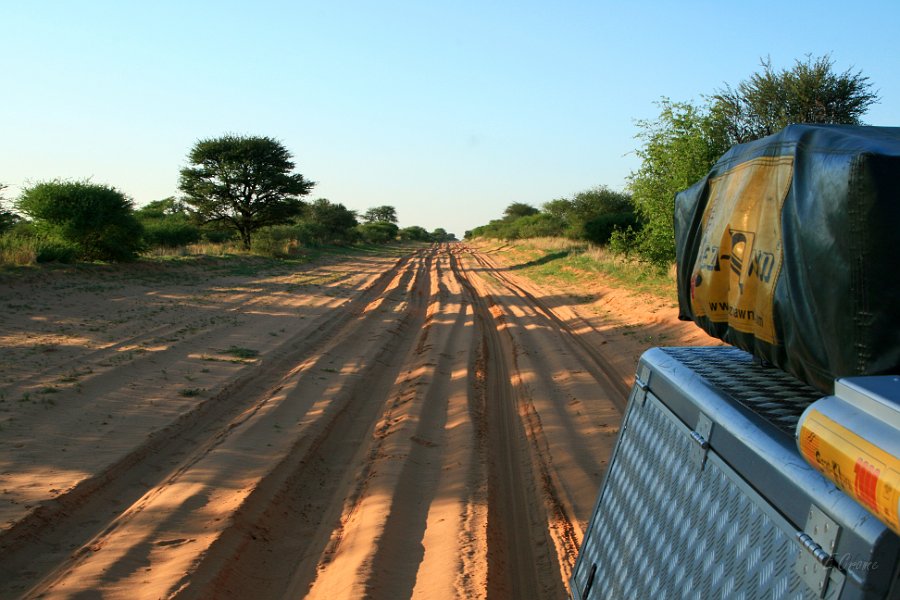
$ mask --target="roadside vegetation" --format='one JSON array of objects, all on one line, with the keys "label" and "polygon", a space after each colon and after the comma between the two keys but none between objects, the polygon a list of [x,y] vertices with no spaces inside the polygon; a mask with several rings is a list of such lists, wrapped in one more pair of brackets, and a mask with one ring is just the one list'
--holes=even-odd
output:
[{"label": "roadside vegetation", "polygon": [[[187,155],[187,166],[180,171],[179,196],[157,200],[136,208],[132,199],[114,187],[89,181],[41,181],[26,188],[16,200],[5,199],[0,182],[0,266],[88,261],[127,262],[148,257],[246,254],[282,259],[306,257],[317,248],[388,244],[394,242],[447,242],[457,238],[440,227],[430,232],[419,226],[400,228],[394,206],[375,206],[361,213],[324,198],[307,201],[316,183],[297,172],[290,151],[272,137],[228,135],[197,141]],[[674,195],[701,179],[729,146],[766,136],[791,123],[830,123],[861,124],[863,115],[879,97],[862,71],[837,73],[829,55],[796,61],[792,69],[776,71],[769,60],[762,60],[762,71],[733,87],[726,85],[698,103],[660,99],[658,118],[637,121],[640,167],[630,175],[623,192],[601,184],[568,197],[550,199],[539,207],[513,201],[499,218],[465,233],[466,239],[514,240],[557,237],[580,248],[603,248],[611,264],[635,262],[668,273],[675,258],[673,221]]]},{"label": "roadside vegetation", "polygon": [[560,237],[538,237],[508,241],[480,240],[479,247],[482,252],[498,255],[506,267],[536,282],[575,292],[589,288],[584,283],[596,283],[599,278],[614,287],[620,287],[636,292],[651,294],[662,299],[677,302],[677,295],[674,268],[663,271],[649,264],[628,258],[605,247]]},{"label": "roadside vegetation", "polygon": [[303,200],[316,184],[297,172],[290,153],[279,141],[266,137],[226,135],[220,138],[199,140],[188,154],[188,166],[181,170],[180,196],[157,200],[138,208],[125,193],[111,186],[88,181],[45,181],[29,186],[13,202],[1,196],[5,187],[0,183],[0,266],[24,266],[38,263],[119,262],[200,255],[224,257],[238,255],[298,260],[343,247],[364,250],[373,246],[403,242],[443,242],[457,239],[440,227],[430,232],[418,225],[400,229],[394,206],[374,206],[362,214],[322,197],[310,202]]},{"label": "roadside vegetation", "polygon": [[775,70],[768,59],[761,61],[762,70],[734,87],[728,85],[703,98],[703,102],[677,102],[663,97],[658,104],[660,112],[656,119],[636,121],[640,131],[636,137],[642,144],[636,151],[642,165],[629,176],[626,189],[619,193],[602,185],[566,198],[548,200],[539,208],[520,202],[511,203],[502,217],[465,233],[467,239],[483,238],[507,241],[552,236],[605,248],[611,257],[611,264],[632,259],[667,274],[675,259],[673,212],[675,195],[702,178],[724,152],[733,145],[765,137],[792,123],[859,124],[869,107],[880,99],[867,78],[859,71],[834,72],[834,60],[826,56],[796,61],[791,69]]}]

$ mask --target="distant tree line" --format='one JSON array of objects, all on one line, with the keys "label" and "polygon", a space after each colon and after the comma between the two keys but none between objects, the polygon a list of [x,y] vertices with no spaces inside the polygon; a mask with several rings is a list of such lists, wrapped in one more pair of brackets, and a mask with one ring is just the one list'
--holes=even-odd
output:
[{"label": "distant tree line", "polygon": [[587,210],[579,209],[578,195],[569,200],[550,201],[527,215],[511,205],[502,218],[467,232],[467,238],[480,236],[508,239],[549,235],[561,235],[609,245],[614,249],[663,268],[668,267],[675,258],[673,214],[675,194],[704,177],[719,157],[733,145],[765,137],[792,123],[862,124],[862,116],[879,98],[868,78],[859,71],[834,72],[834,60],[826,56],[796,61],[791,69],[776,70],[768,58],[761,61],[762,70],[734,87],[726,85],[700,103],[676,102],[664,97],[658,104],[660,111],[657,119],[637,121],[642,146],[635,152],[641,160],[641,166],[629,176],[621,211],[587,203]]},{"label": "distant tree line", "polygon": [[642,223],[629,194],[612,190],[603,185],[577,193],[570,198],[560,198],[548,201],[539,209],[526,203],[514,202],[505,209],[503,217],[466,232],[465,238],[484,237],[509,240],[539,237],[566,237],[602,245],[608,244],[612,235],[617,229],[630,228],[640,230]]},{"label": "distant tree line", "polygon": [[244,250],[272,256],[286,256],[305,247],[362,243],[379,244],[398,240],[440,242],[455,240],[455,236],[440,228],[430,232],[417,226],[399,229],[396,208],[387,205],[370,208],[362,216],[338,203],[322,198],[309,202],[303,200],[316,184],[295,171],[290,152],[279,142],[269,137],[227,135],[198,141],[188,154],[188,166],[182,169],[179,187],[184,196],[167,198],[136,208],[130,198],[111,186],[85,181],[48,180],[27,187],[12,204],[0,196],[0,262],[72,262],[77,260],[130,261],[151,248],[178,248],[202,242],[216,243],[237,242]]}]

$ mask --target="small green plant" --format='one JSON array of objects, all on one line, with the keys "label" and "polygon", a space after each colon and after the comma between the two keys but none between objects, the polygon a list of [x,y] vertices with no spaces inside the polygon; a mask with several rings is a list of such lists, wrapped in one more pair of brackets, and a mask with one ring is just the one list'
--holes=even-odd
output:
[{"label": "small green plant", "polygon": [[180,396],[187,397],[195,397],[201,395],[203,391],[201,388],[185,388],[187,389],[182,389],[179,393]]},{"label": "small green plant", "polygon": [[245,359],[249,359],[256,358],[260,353],[256,350],[242,347],[234,346],[230,346],[224,353],[238,358]]}]

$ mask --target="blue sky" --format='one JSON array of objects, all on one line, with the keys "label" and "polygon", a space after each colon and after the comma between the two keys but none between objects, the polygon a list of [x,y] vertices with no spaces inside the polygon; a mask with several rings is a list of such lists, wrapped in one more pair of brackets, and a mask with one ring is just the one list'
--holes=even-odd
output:
[{"label": "blue sky", "polygon": [[16,2],[0,0],[0,77],[0,182],[8,185],[5,196],[13,199],[25,184],[56,178],[87,179],[116,186],[140,204],[177,194],[178,173],[194,141],[229,133],[273,136],[283,142],[294,155],[298,171],[318,183],[310,198],[324,197],[360,211],[383,203],[396,206],[402,226],[442,227],[458,234],[499,216],[510,202],[541,203],[598,185],[624,190],[628,174],[637,168],[635,119],[654,118],[658,99],[697,100],[727,83],[735,85],[758,70],[761,57],[770,56],[775,68],[790,67],[795,59],[831,53],[836,70],[862,69],[882,97],[865,118],[869,124],[900,126],[900,4],[895,1],[847,2],[516,2],[268,2]]}]

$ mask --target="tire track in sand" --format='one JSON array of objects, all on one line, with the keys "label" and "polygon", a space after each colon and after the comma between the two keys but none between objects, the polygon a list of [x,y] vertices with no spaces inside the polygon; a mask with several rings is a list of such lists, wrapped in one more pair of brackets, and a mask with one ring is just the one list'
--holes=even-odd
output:
[{"label": "tire track in sand", "polygon": [[[520,397],[520,414],[531,449],[537,480],[541,482],[550,534],[556,547],[560,569],[566,582],[576,559],[587,515],[593,505],[602,470],[600,464],[611,452],[617,429],[609,423],[618,423],[621,413],[618,381],[608,376],[609,367],[598,353],[578,336],[562,319],[509,277],[497,270],[476,253],[472,253],[476,262],[489,277],[483,284],[483,293],[488,294],[496,290],[496,296],[503,305],[495,307],[499,320],[516,325],[507,329],[513,348],[511,359]],[[528,374],[528,382],[520,380],[523,373]]]},{"label": "tire track in sand", "polygon": [[[81,501],[47,515],[57,526],[32,530],[61,547],[72,532],[81,548],[71,561],[58,562],[68,552],[22,539],[23,556],[0,549],[0,565],[24,569],[44,551],[56,552],[56,562],[30,575],[10,574],[20,583],[43,579],[31,592],[52,598],[87,593],[116,598],[138,591],[142,596],[192,598],[246,597],[375,598],[564,598],[567,563],[577,538],[566,487],[585,483],[572,473],[598,469],[591,461],[552,461],[551,453],[599,448],[587,441],[589,415],[567,422],[579,410],[570,406],[572,390],[605,383],[601,364],[573,380],[555,381],[556,374],[601,360],[577,341],[579,333],[532,294],[486,262],[462,262],[459,249],[433,248],[398,262],[354,299],[293,339],[285,353],[261,364],[243,384],[217,396],[221,413],[208,407],[133,453],[132,461],[94,493],[84,489]],[[164,555],[180,549],[188,555],[179,562]],[[553,443],[570,437],[575,439],[561,451]],[[541,352],[560,354],[540,365]],[[98,520],[83,530],[80,520]],[[494,279],[481,280],[480,268]]]},{"label": "tire track in sand", "polygon": [[283,351],[236,380],[224,389],[149,438],[127,455],[97,474],[81,482],[66,493],[38,507],[0,536],[0,595],[18,595],[33,585],[90,554],[91,541],[116,527],[116,519],[149,490],[171,476],[171,465],[181,463],[182,457],[207,452],[269,400],[271,390],[300,363],[321,351],[322,344],[350,326],[372,301],[376,301],[411,259],[404,256],[340,310],[330,312],[284,344]]},{"label": "tire track in sand", "polygon": [[[526,298],[530,304],[556,326],[568,334],[567,339],[568,343],[583,365],[590,370],[598,382],[607,382],[609,386],[617,390],[619,393],[609,398],[615,402],[620,412],[624,413],[630,388],[628,384],[623,381],[621,375],[611,367],[608,360],[600,350],[590,344],[575,332],[571,324],[563,320],[545,303],[527,289],[504,274],[502,269],[481,253],[469,250],[469,254],[493,277],[507,288],[514,295]],[[582,320],[582,325],[594,329],[590,324]]]},{"label": "tire track in sand", "polygon": [[[450,404],[465,406],[467,384],[466,367],[472,324],[471,310],[463,300],[461,290],[446,269],[447,254],[438,250],[433,265],[432,283],[426,320],[415,344],[410,346],[403,359],[403,371],[390,392],[390,399],[376,429],[372,446],[359,479],[364,482],[359,493],[345,503],[339,530],[335,532],[308,597],[312,599],[411,598],[424,557],[426,530],[436,524],[431,513],[435,500],[443,506],[447,499],[436,497],[443,483],[445,462],[450,456],[461,457],[458,448],[447,447],[447,426]],[[429,572],[430,576],[444,577],[440,593],[446,595],[453,585],[455,574],[445,562]],[[458,556],[452,537],[437,544],[441,552],[451,552],[451,559]],[[459,512],[458,503],[456,508],[442,512],[442,518],[456,522]],[[303,591],[299,586],[290,590],[290,596],[301,596]]]},{"label": "tire track in sand", "polygon": [[[371,360],[357,361],[355,372],[346,377],[345,385],[315,424],[315,432],[302,438],[281,464],[263,479],[235,516],[232,524],[216,541],[195,571],[184,579],[178,598],[239,597],[281,597],[294,590],[301,592],[316,579],[316,566],[333,536],[344,498],[361,495],[360,485],[365,483],[366,475],[359,476],[353,466],[367,451],[377,419],[403,366],[400,360],[417,335],[425,320],[432,257],[427,253],[418,263],[411,287],[403,296],[409,296],[408,302],[401,297],[395,298],[398,303],[385,315],[375,315],[381,320],[389,319],[395,323],[395,328],[376,330],[378,352]],[[344,352],[355,356],[357,339],[348,339]]]},{"label": "tire track in sand", "polygon": [[478,333],[481,340],[481,356],[475,367],[483,370],[484,415],[488,457],[487,598],[561,598],[565,596],[565,589],[547,531],[542,499],[535,483],[516,390],[512,383],[509,367],[514,353],[510,339],[499,331],[498,313],[493,310],[493,299],[479,289],[464,267],[452,256],[451,263],[454,273],[467,292],[475,310]]}]

